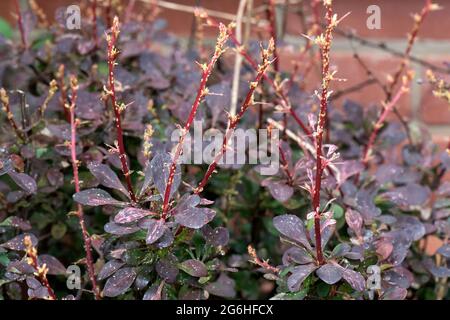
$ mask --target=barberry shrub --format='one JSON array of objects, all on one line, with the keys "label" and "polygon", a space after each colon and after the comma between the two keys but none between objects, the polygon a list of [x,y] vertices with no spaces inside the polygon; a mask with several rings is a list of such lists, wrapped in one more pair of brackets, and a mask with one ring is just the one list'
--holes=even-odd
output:
[{"label": "barberry shrub", "polygon": [[[3,30],[0,39],[0,101],[2,106],[0,144],[0,297],[4,299],[212,299],[216,298],[267,299],[448,299],[450,184],[443,178],[450,167],[450,155],[433,144],[427,129],[406,123],[396,109],[400,97],[408,94],[413,75],[408,69],[408,62],[422,22],[437,6],[428,1],[416,16],[403,61],[387,84],[380,83],[387,95],[382,104],[369,109],[349,100],[340,109],[335,103],[331,83],[338,80],[330,55],[335,30],[343,18],[334,14],[332,0],[303,2],[302,12],[312,13],[301,57],[307,67],[304,75],[296,67],[292,73],[280,72],[282,42],[276,29],[275,1],[269,1],[265,13],[269,38],[257,41],[241,38],[242,13],[236,23],[222,24],[198,7],[195,11],[197,28],[187,51],[176,37],[165,32],[165,21],[159,18],[156,2],[144,7],[143,15],[131,5],[124,7],[92,1],[82,3],[83,29],[71,31],[65,29],[64,8],[57,11],[57,21],[52,25],[34,0],[25,8],[16,1],[17,36]],[[237,152],[229,143],[238,128],[264,130],[271,135],[280,130],[280,141],[270,140],[270,150],[278,151],[280,167],[272,177],[262,175],[263,165],[224,165],[222,159]],[[188,137],[196,119],[207,129],[224,132],[209,164],[181,164],[185,144],[193,143]],[[321,79],[314,93],[305,91],[301,77],[319,68]],[[438,97],[448,99],[448,86],[430,71],[429,76]],[[204,40],[204,27],[216,31],[217,38],[211,51]],[[429,238],[442,243],[435,253],[427,252]],[[66,278],[69,270],[78,270],[81,278]],[[176,142],[170,137],[177,128],[180,133]],[[394,113],[401,120],[386,120]]]}]

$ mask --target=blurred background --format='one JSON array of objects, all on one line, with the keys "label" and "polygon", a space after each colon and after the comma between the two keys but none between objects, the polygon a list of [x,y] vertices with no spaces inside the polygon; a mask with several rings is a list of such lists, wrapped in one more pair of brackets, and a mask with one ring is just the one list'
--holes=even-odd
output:
[{"label": "blurred background", "polygon": [[[384,99],[384,93],[378,84],[368,82],[368,70],[381,81],[386,82],[389,75],[395,73],[407,45],[408,35],[414,25],[413,14],[420,12],[426,0],[334,0],[335,12],[340,16],[350,12],[349,16],[339,25],[332,50],[332,65],[338,72],[336,76],[347,80],[343,82],[334,82],[333,89],[337,92],[349,90],[349,93],[334,101],[338,105],[349,98],[365,106],[377,104]],[[441,146],[447,145],[450,135],[450,109],[448,103],[433,96],[432,90],[425,77],[425,72],[431,67],[439,77],[450,80],[450,0],[435,0],[443,9],[429,13],[420,31],[418,40],[412,52],[413,61],[410,62],[410,69],[414,70],[417,79],[412,86],[411,94],[404,97],[398,109],[408,120],[427,125],[434,138]],[[280,51],[280,69],[286,71],[293,71],[294,64],[298,62],[300,70],[307,67],[301,60],[300,49],[305,41],[302,35],[306,33],[305,22],[313,0],[276,0],[276,20],[278,28],[278,42],[283,45]],[[235,16],[239,5],[239,0],[178,0],[168,1],[146,0],[159,8],[159,17],[167,21],[167,29],[182,38],[190,38],[195,28],[195,20],[192,10],[196,5],[211,10],[209,14],[226,23]],[[251,37],[257,39],[268,39],[267,22],[265,11],[266,0],[249,0],[253,8],[253,20]],[[37,4],[43,9],[49,19],[53,18],[57,8],[89,1],[53,0],[36,0]],[[14,27],[15,25],[14,8],[15,0],[1,0],[0,5],[0,15]],[[371,14],[366,11],[370,5],[377,5],[380,9],[381,29],[368,29],[367,21]],[[313,90],[318,88],[320,76],[318,72],[309,72],[307,78],[302,80],[306,89]],[[118,1],[112,0],[125,8],[133,4],[135,10],[145,10],[148,6],[143,6],[141,1]],[[204,28],[205,38],[214,38],[217,30],[210,28]],[[82,6],[81,15],[85,14],[86,6]],[[21,1],[21,5],[25,6],[28,1]],[[100,4],[109,0],[97,0]],[[358,53],[358,60],[353,56]],[[353,88],[361,89],[353,92]],[[325,14],[320,12],[321,18]]]}]

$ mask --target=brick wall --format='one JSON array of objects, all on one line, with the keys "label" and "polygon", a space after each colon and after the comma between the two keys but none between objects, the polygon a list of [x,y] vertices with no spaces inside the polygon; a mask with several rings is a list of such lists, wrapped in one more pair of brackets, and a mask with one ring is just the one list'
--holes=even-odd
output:
[{"label": "brick wall", "polygon": [[[373,41],[383,41],[388,46],[400,52],[404,51],[406,44],[406,35],[413,25],[411,14],[420,11],[425,0],[335,0],[335,9],[339,16],[351,11],[350,16],[340,25],[341,29],[353,29],[361,36]],[[411,94],[403,98],[400,104],[400,110],[409,120],[424,123],[429,127],[435,139],[443,144],[450,138],[450,108],[445,102],[433,97],[430,86],[426,82],[415,81],[412,86]],[[445,67],[445,62],[450,62],[450,0],[434,0],[445,8],[440,11],[431,13],[426,20],[420,33],[420,37],[413,51],[413,55],[441,67]],[[366,78],[365,70],[353,59],[353,49],[349,41],[345,38],[337,36],[334,43],[332,58],[332,64],[337,68],[339,77],[348,81],[333,83],[335,91],[353,86]],[[383,51],[363,46],[355,42],[353,46],[367,65],[381,80],[385,81],[387,76],[395,71],[400,60]],[[292,61],[298,60],[298,47],[302,41],[301,34],[305,32],[301,26],[300,19],[292,7],[288,15],[287,34],[285,41],[290,45],[282,52],[281,67],[286,70],[292,69]],[[193,19],[192,14],[166,9],[162,9],[161,16],[167,19],[169,30],[181,36],[189,36]],[[360,91],[347,96],[365,105],[379,103],[383,98],[383,92],[374,84]],[[224,12],[235,13],[237,9],[238,0],[200,0],[200,4],[207,8]],[[381,30],[370,30],[366,27],[367,7],[373,4],[378,5],[381,9]],[[50,17],[58,6],[76,3],[78,1],[63,0],[53,1],[37,0],[45,9]],[[2,0],[0,4],[0,14],[9,20],[13,21],[11,14],[13,10],[13,0]],[[411,66],[419,79],[425,75],[426,67],[412,62]],[[306,81],[306,86],[310,89],[316,89],[318,76],[313,73]],[[178,4],[195,5],[198,0],[172,0]],[[262,4],[263,0],[255,0],[255,6]],[[213,35],[215,30],[208,30],[206,35]],[[338,99],[337,104],[342,103],[342,99]],[[441,75],[449,79],[447,75]]]}]

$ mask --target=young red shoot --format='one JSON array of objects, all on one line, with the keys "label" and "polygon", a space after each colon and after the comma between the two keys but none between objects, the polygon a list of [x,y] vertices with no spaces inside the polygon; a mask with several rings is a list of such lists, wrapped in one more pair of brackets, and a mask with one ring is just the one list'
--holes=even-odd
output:
[{"label": "young red shoot", "polygon": [[[76,152],[76,130],[79,123],[79,120],[75,118],[75,108],[77,99],[78,87],[78,83],[76,77],[72,76],[70,80],[70,86],[72,94],[71,97],[71,104],[66,106],[69,112],[70,118],[71,135],[70,148],[72,167],[74,179],[75,193],[80,192],[80,183],[78,169],[78,162]],[[84,212],[81,204],[77,203],[77,207],[76,216],[78,217],[79,223],[82,233],[86,258],[86,263],[88,272],[95,298],[96,300],[101,299],[101,295],[96,280],[92,255],[92,250],[91,239],[87,230],[84,216]]]},{"label": "young red shoot", "polygon": [[169,176],[165,190],[164,197],[162,218],[165,219],[169,208],[169,203],[171,190],[176,169],[176,165],[182,151],[184,141],[195,118],[198,108],[200,104],[208,93],[207,82],[212,72],[217,61],[224,51],[225,44],[229,37],[229,33],[226,26],[220,23],[219,28],[220,30],[214,53],[208,64],[199,64],[202,71],[200,83],[196,96],[189,115],[184,127],[175,151],[169,173]]},{"label": "young red shoot", "polygon": [[117,16],[113,20],[111,31],[107,36],[108,71],[108,87],[105,94],[110,97],[111,103],[113,107],[117,134],[117,149],[122,168],[122,171],[125,177],[127,187],[130,198],[133,202],[137,201],[135,194],[132,187],[131,177],[131,173],[128,166],[123,137],[123,131],[121,123],[121,113],[124,109],[124,106],[118,104],[116,96],[114,71],[117,60],[118,52],[116,45],[118,37],[120,31],[119,26],[119,20]]}]

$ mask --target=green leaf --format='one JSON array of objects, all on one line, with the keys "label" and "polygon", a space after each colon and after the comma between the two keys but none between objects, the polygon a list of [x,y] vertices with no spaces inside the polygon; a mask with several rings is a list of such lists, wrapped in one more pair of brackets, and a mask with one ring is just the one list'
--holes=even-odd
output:
[{"label": "green leaf", "polygon": [[58,224],[53,225],[51,229],[51,234],[54,239],[59,240],[59,239],[63,238],[66,233],[67,229],[67,227],[66,225],[62,223],[58,223]]},{"label": "green leaf", "polygon": [[338,205],[337,204],[333,204],[332,206],[332,210],[334,214],[334,219],[339,219],[343,217],[344,213],[344,209]]},{"label": "green leaf", "polygon": [[12,38],[13,34],[13,30],[9,23],[7,21],[0,17],[0,34],[4,37],[10,39]]},{"label": "green leaf", "polygon": [[318,296],[322,298],[326,298],[328,295],[330,291],[331,286],[325,283],[326,282],[322,282],[318,284],[316,289]]},{"label": "green leaf", "polygon": [[108,64],[105,62],[101,62],[99,63],[98,64],[98,70],[99,74],[103,76],[107,76],[109,72]]},{"label": "green leaf", "polygon": [[4,266],[5,268],[9,263],[10,261],[6,253],[2,253],[1,255],[0,253],[0,264]]}]

